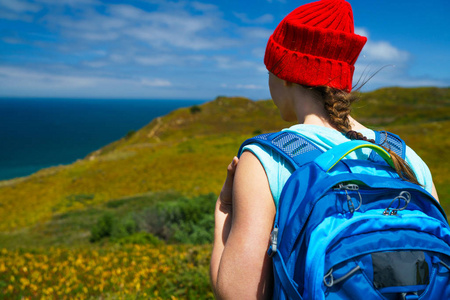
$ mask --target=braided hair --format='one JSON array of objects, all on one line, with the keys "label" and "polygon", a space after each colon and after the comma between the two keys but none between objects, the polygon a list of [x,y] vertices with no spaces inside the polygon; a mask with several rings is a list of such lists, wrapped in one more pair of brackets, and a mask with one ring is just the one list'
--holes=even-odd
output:
[{"label": "braided hair", "polygon": [[[351,107],[352,103],[359,99],[358,95],[354,93],[348,93],[342,90],[341,90],[327,86],[319,86],[315,87],[307,87],[317,93],[323,101],[324,107],[327,113],[329,120],[328,120],[333,127],[344,134],[348,138],[352,140],[364,140],[375,144],[375,140],[369,139],[362,134],[353,130],[352,130],[349,117],[351,112]],[[403,159],[388,147],[385,143],[379,145],[389,153],[392,159],[396,172],[402,179],[420,185],[414,172],[404,159]]]}]

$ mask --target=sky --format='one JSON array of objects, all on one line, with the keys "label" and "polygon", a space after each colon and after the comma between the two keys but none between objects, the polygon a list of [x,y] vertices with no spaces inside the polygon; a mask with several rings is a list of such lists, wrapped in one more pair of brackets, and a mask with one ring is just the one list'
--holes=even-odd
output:
[{"label": "sky", "polygon": [[[267,40],[280,21],[293,9],[308,2],[301,0],[261,0],[193,1],[133,0],[129,1],[111,0],[0,0],[0,97],[23,97],[153,99],[188,99],[211,100],[218,96],[244,96],[255,100],[271,98],[267,84],[268,75],[263,60]],[[450,86],[450,0],[350,0],[355,20],[355,32],[369,38],[356,64],[354,82],[367,79],[376,73],[361,90],[366,91],[383,87]]]}]

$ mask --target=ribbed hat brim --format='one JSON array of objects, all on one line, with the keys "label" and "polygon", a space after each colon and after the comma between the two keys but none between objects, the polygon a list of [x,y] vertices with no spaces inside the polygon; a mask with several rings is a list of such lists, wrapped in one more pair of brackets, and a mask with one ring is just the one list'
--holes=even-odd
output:
[{"label": "ribbed hat brim", "polygon": [[354,64],[367,40],[367,38],[358,35],[301,25],[293,25],[288,22],[284,22],[269,39],[266,50],[264,62],[268,70],[273,73],[278,77],[291,82],[312,86],[325,85],[348,91],[352,89],[351,85],[354,69]]}]

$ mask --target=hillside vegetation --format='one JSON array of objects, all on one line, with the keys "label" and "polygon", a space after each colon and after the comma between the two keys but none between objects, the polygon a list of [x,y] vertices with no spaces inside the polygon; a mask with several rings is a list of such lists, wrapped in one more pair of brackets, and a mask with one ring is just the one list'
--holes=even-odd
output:
[{"label": "hillside vegetation", "polygon": [[[271,101],[251,101],[247,99],[220,97],[203,105],[180,109],[152,121],[142,129],[104,147],[71,165],[49,168],[27,177],[0,182],[0,295],[7,299],[212,299],[213,295],[209,285],[208,273],[213,227],[213,206],[226,174],[226,167],[244,140],[256,134],[277,131],[290,125],[282,121],[276,108]],[[450,191],[448,178],[450,145],[450,89],[428,88],[387,88],[363,94],[361,101],[354,105],[353,115],[364,124],[375,129],[385,129],[399,134],[430,166],[443,208],[450,214]]]},{"label": "hillside vegetation", "polygon": [[[263,132],[277,131],[289,125],[282,121],[272,101],[252,101],[242,98],[219,98],[195,108],[183,108],[154,120],[140,130],[93,153],[71,165],[45,169],[28,177],[0,182],[0,230],[5,231],[15,230],[49,220],[53,215],[88,207],[115,199],[152,192],[175,191],[187,196],[219,192],[225,173],[225,168],[243,140],[251,136]],[[428,88],[405,89],[401,88],[386,88],[362,95],[362,100],[354,105],[354,115],[363,123],[377,129],[387,129],[400,135],[430,166],[445,209],[449,212],[448,196],[450,192],[446,173],[449,168],[448,156],[450,144],[448,137],[450,132],[450,89]]]}]

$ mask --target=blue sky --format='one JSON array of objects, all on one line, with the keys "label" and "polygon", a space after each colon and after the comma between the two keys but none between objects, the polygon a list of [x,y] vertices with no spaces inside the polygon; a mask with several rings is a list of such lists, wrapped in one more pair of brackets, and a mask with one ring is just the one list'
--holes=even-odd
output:
[{"label": "blue sky", "polygon": [[[244,96],[253,99],[266,99],[270,97],[267,85],[267,72],[263,63],[264,50],[268,38],[283,17],[298,6],[309,2],[300,0],[166,1],[158,0],[112,1],[92,0],[0,0],[0,97],[138,98],[155,99],[212,99],[219,95]],[[369,38],[356,66],[355,79],[369,75],[384,67],[362,90],[369,90],[389,86],[450,86],[450,2],[446,0],[411,1],[395,0],[376,0],[370,1],[352,0],[356,32]]]}]

